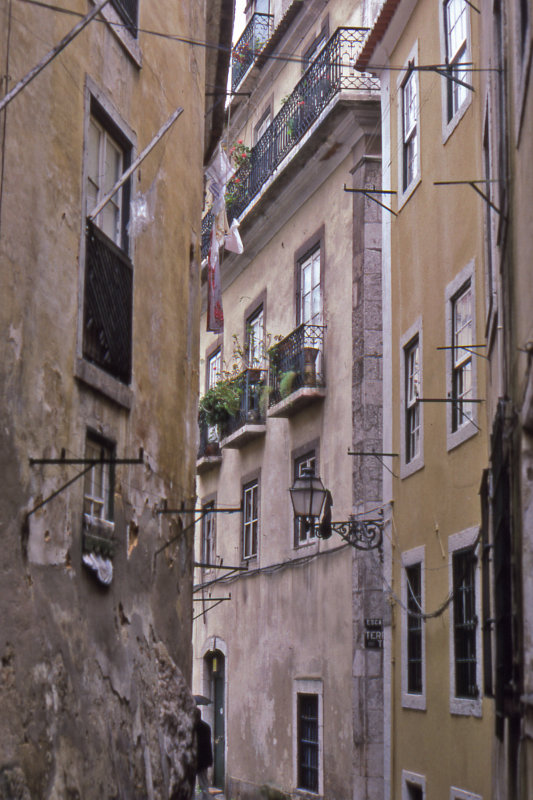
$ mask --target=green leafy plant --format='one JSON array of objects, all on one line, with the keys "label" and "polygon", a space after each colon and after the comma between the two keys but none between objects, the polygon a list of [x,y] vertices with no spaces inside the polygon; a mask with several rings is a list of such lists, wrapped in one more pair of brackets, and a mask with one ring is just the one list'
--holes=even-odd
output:
[{"label": "green leafy plant", "polygon": [[231,378],[226,378],[219,381],[209,388],[200,400],[199,407],[199,420],[201,424],[212,426],[225,423],[230,418],[236,415],[239,410],[241,402],[242,389],[238,382]]},{"label": "green leafy plant", "polygon": [[282,398],[286,398],[293,391],[293,387],[294,383],[297,373],[293,369],[282,373],[279,382],[279,388],[280,394]]}]

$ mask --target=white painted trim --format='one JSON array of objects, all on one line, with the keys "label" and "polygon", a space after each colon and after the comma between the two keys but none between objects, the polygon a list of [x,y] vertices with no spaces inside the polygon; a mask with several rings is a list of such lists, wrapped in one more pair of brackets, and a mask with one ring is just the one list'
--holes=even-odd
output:
[{"label": "white painted trim", "polygon": [[399,356],[400,360],[400,434],[401,438],[400,447],[400,477],[403,479],[408,477],[424,466],[424,403],[419,403],[420,440],[419,454],[410,461],[406,463],[406,447],[405,443],[406,431],[406,400],[405,383],[406,379],[405,370],[405,349],[414,338],[418,336],[419,350],[420,378],[420,396],[424,397],[423,382],[423,338],[422,317],[419,317],[415,322],[403,335],[400,340]]},{"label": "white painted trim", "polygon": [[[473,92],[467,89],[467,95],[451,119],[448,122],[448,79],[442,77],[441,97],[442,105],[442,143],[445,144],[472,103],[472,98]],[[444,19],[444,11],[447,0],[440,0],[439,5],[439,26],[441,61],[442,65],[446,63],[446,41]],[[467,30],[466,61],[472,61],[471,44],[471,13],[468,4],[466,4],[467,20]],[[470,73],[471,78],[474,73]]]},{"label": "white painted trim", "polygon": [[[116,10],[109,4],[102,9],[101,14],[108,24],[112,32],[116,37],[126,52],[131,58],[138,68],[142,67],[142,53],[138,39],[133,36],[124,25],[124,22]],[[140,15],[140,8],[142,0],[139,0],[139,4],[138,15]],[[90,0],[94,5],[97,0]]]},{"label": "white painted trim", "polygon": [[412,62],[418,67],[419,59],[418,52],[419,44],[417,39],[404,64],[404,68],[399,74],[396,83],[397,113],[397,142],[396,155],[398,163],[397,206],[398,213],[417,187],[421,180],[421,146],[420,89],[419,72],[415,70],[414,75],[416,81],[418,106],[417,113],[417,163],[413,178],[405,190],[402,189],[403,183],[403,98],[402,85],[406,79],[408,64]]},{"label": "white painted trim", "polygon": [[410,796],[408,784],[413,784],[422,789],[423,796],[423,800],[426,798],[426,776],[406,770],[402,770],[402,794],[401,796],[402,800],[413,800]]},{"label": "white painted trim", "polygon": [[[420,694],[410,693],[407,688],[408,671],[407,666],[407,656],[408,614],[402,607],[401,612],[401,682],[402,688],[401,699],[402,707],[419,710],[426,710],[426,643],[425,636],[426,630],[424,621],[422,625],[422,690]],[[405,567],[420,563],[421,567],[421,606],[423,610],[426,606],[425,587],[425,546],[423,545],[402,553],[401,590],[402,603],[407,607],[408,589]]]},{"label": "white painted trim", "polygon": [[[450,689],[450,714],[482,717],[482,658],[481,617],[481,593],[479,559],[479,544],[475,555],[478,556],[475,573],[475,605],[478,622],[476,633],[476,683],[479,690],[478,698],[459,698],[455,696],[455,654],[453,620],[453,600],[449,607],[449,667]],[[453,580],[452,557],[453,553],[472,546],[477,539],[479,531],[479,527],[470,527],[449,537],[448,542],[449,592],[453,593]]]},{"label": "white painted trim", "polygon": [[[472,294],[472,333],[474,340],[473,344],[478,344],[477,337],[476,311],[475,260],[471,260],[446,287],[445,292],[446,307],[445,312],[445,342],[446,346],[452,345],[453,305],[453,299],[469,281]],[[452,416],[453,408],[451,403],[445,403],[446,415],[447,451],[449,451],[466,441],[479,432],[477,426],[479,417],[478,404],[472,404],[472,422],[467,422],[459,427],[456,431],[452,431]],[[446,368],[446,387],[447,397],[452,397],[452,390],[453,350],[445,350]],[[477,390],[478,357],[472,354],[472,393],[474,398],[478,397]]]},{"label": "white painted trim", "polygon": [[[292,716],[293,724],[292,738],[293,760],[293,781],[294,791],[298,796],[315,798],[324,794],[324,771],[323,767],[324,763],[324,746],[323,735],[324,731],[323,698],[323,680],[320,678],[295,678],[293,684],[293,693],[292,700],[293,712]],[[302,789],[298,788],[298,743],[297,706],[297,697],[298,693],[314,694],[318,696],[318,725],[319,747],[318,757],[319,767],[319,789],[318,794]]]},{"label": "white painted trim", "polygon": [[482,795],[463,790],[452,786],[450,789],[450,800],[483,800]]}]

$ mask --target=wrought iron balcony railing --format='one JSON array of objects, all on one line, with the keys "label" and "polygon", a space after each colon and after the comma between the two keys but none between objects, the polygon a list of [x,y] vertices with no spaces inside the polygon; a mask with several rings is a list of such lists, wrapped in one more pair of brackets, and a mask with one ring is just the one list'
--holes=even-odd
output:
[{"label": "wrought iron balcony railing", "polygon": [[325,387],[324,361],[323,356],[325,326],[309,324],[301,324],[285,338],[269,350],[270,365],[269,380],[269,407],[273,406],[303,387]]},{"label": "wrought iron balcony railing", "polygon": [[232,91],[235,91],[252,65],[253,65],[271,37],[273,30],[274,15],[255,13],[248,24],[232,51],[232,60],[231,64],[232,76]]},{"label": "wrought iron balcony railing", "polygon": [[[357,92],[378,92],[379,80],[371,76],[355,71],[354,65],[368,29],[354,28],[339,28],[309,67],[263,135],[252,149],[250,157],[238,170],[227,186],[226,203],[229,220],[239,217],[285,158],[314,124],[333,97],[342,90],[353,90]],[[212,215],[208,213],[204,218],[202,228],[202,257],[206,257],[209,249],[209,238],[213,220]]]},{"label": "wrought iron balcony railing", "polygon": [[137,38],[138,12],[138,0],[112,0],[111,4],[124,21],[128,29],[133,36]]},{"label": "wrought iron balcony railing", "polygon": [[235,379],[241,389],[241,399],[239,411],[220,426],[221,438],[228,437],[247,424],[264,424],[266,408],[266,393],[266,371],[258,368],[248,368],[238,375]]},{"label": "wrought iron balcony railing", "polygon": [[83,356],[88,360],[126,384],[131,381],[132,359],[132,312],[133,268],[129,259],[98,227],[88,220],[87,227],[83,331]]}]

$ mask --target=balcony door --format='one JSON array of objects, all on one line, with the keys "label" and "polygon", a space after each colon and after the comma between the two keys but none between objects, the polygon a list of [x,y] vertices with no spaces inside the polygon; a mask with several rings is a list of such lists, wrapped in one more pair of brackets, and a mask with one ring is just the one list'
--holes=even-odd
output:
[{"label": "balcony door", "polygon": [[315,325],[321,325],[323,317],[323,301],[321,279],[321,270],[320,247],[318,247],[302,259],[299,264],[298,297],[298,324]]}]

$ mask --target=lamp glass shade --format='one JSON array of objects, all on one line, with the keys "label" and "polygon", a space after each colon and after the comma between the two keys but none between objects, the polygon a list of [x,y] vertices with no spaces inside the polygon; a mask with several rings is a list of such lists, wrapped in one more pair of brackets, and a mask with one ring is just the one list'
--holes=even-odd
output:
[{"label": "lamp glass shade", "polygon": [[326,490],[319,476],[314,476],[312,469],[304,468],[301,475],[296,478],[293,485],[290,489],[291,498],[295,515],[298,517],[310,517],[319,518],[321,514],[326,496]]}]

